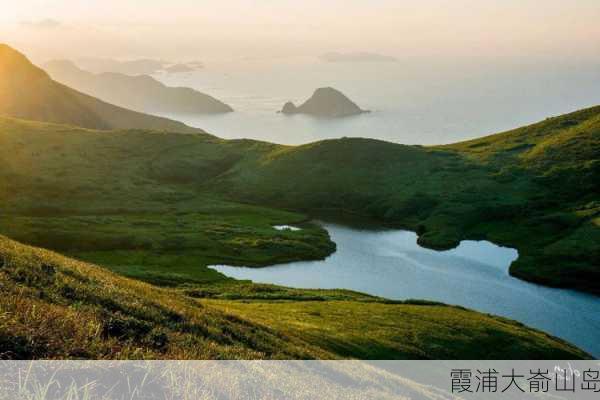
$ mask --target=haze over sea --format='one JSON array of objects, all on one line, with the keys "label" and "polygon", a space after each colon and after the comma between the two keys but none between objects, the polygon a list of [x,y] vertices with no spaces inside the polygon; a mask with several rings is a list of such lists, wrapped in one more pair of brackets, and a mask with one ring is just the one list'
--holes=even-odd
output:
[{"label": "haze over sea", "polygon": [[[210,94],[232,106],[236,112],[223,115],[166,115],[225,138],[250,138],[285,144],[300,144],[328,138],[351,137],[367,137],[408,144],[445,144],[503,131],[571,111],[600,103],[600,64],[588,62],[584,63],[537,59],[529,63],[514,60],[502,62],[491,60],[470,63],[466,61],[412,60],[399,59],[395,62],[325,62],[316,57],[286,57],[282,58],[236,60],[208,63],[206,68],[197,72],[156,75],[157,79],[171,86],[188,86]],[[340,90],[361,107],[373,111],[369,114],[337,119],[322,119],[301,115],[287,116],[276,113],[290,99],[298,105],[307,99],[317,87],[330,86]]]}]

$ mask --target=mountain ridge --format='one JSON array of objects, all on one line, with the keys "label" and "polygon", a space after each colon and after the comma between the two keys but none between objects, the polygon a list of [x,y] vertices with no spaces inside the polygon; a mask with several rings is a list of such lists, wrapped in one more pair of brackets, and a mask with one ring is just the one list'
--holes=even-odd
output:
[{"label": "mountain ridge", "polygon": [[180,122],[133,111],[104,102],[86,94],[77,91],[52,80],[46,72],[32,64],[25,55],[4,44],[0,44],[0,93],[0,115],[24,119],[75,125],[87,128],[107,130],[112,129],[128,129],[132,128],[166,130],[185,132],[190,133],[203,131],[199,129],[190,127]]},{"label": "mountain ridge", "polygon": [[170,87],[165,85],[148,75],[142,75],[132,76],[120,73],[108,72],[95,74],[84,70],[67,60],[55,60],[44,64],[44,69],[57,81],[81,91],[118,106],[130,108],[139,112],[154,112],[172,114],[211,114],[231,112],[234,110],[230,106],[204,93],[186,87]]}]

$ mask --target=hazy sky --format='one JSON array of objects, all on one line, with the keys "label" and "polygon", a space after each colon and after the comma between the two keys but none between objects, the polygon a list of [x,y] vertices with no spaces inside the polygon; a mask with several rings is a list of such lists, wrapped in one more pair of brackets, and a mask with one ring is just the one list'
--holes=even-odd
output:
[{"label": "hazy sky", "polygon": [[600,59],[600,0],[588,0],[319,0],[288,1],[284,0],[225,0],[213,1],[191,0],[22,0],[14,1],[4,0],[0,17],[0,40],[18,47],[35,59],[88,56],[133,57],[140,56],[208,60],[212,58],[261,57],[281,57],[297,55],[316,55],[328,51],[370,51],[402,58],[413,57],[495,59],[530,57],[592,59]]}]

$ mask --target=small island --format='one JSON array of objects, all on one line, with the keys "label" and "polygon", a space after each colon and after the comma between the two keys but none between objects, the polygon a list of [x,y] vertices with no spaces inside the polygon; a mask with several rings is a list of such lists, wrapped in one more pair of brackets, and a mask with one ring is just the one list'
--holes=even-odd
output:
[{"label": "small island", "polygon": [[301,105],[297,107],[291,102],[285,103],[280,113],[287,114],[307,114],[320,117],[326,117],[333,118],[350,116],[370,112],[362,109],[341,92],[331,87],[317,88],[312,96],[305,102]]}]

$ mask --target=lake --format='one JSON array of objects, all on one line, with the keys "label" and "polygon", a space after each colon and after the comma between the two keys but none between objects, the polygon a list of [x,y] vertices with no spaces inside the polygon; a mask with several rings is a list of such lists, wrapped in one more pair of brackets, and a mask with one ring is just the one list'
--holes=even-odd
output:
[{"label": "lake", "polygon": [[392,299],[424,299],[462,306],[479,311],[507,317],[562,338],[599,357],[600,353],[600,298],[570,290],[550,288],[530,283],[511,277],[508,273],[509,264],[519,256],[516,250],[498,246],[486,241],[463,241],[457,248],[446,251],[437,251],[423,248],[416,244],[417,237],[415,233],[401,230],[369,230],[357,229],[329,223],[322,223],[337,246],[337,251],[323,261],[296,262],[262,268],[235,267],[219,265],[211,267],[230,277],[299,288],[349,289]]}]

